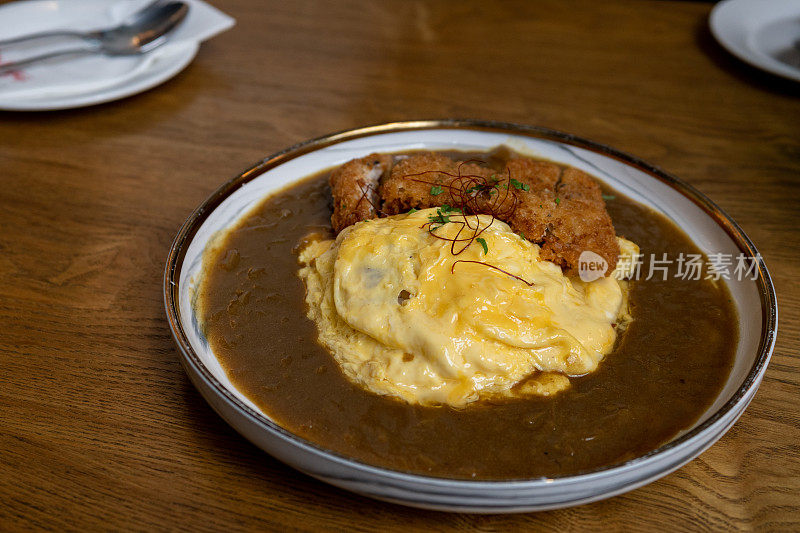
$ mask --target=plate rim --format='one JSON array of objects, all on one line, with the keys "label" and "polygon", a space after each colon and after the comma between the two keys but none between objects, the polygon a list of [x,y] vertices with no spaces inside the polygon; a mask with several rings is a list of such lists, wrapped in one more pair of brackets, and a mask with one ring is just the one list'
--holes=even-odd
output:
[{"label": "plate rim", "polygon": [[[207,384],[239,413],[251,419],[262,429],[324,458],[370,474],[417,483],[467,489],[540,486],[545,481],[552,486],[563,485],[585,481],[617,471],[634,468],[664,455],[697,436],[731,414],[745,397],[754,396],[773,351],[777,334],[778,307],[773,284],[766,266],[756,247],[736,222],[712,201],[688,183],[637,157],[603,144],[574,135],[543,127],[496,121],[469,119],[427,119],[381,123],[364,127],[340,131],[301,142],[274,153],[224,183],[208,196],[185,220],[173,241],[168,254],[163,281],[164,305],[172,336],[182,356],[181,363],[190,365]],[[732,397],[701,424],[691,430],[647,453],[627,461],[584,471],[569,475],[501,480],[475,480],[428,476],[368,464],[326,448],[296,435],[244,404],[215,378],[193,350],[180,322],[178,265],[182,262],[191,240],[208,215],[238,188],[270,169],[302,155],[345,141],[380,134],[406,131],[460,129],[511,133],[558,142],[587,149],[630,165],[665,183],[695,203],[724,230],[741,251],[758,258],[757,286],[760,298],[763,325],[756,358],[748,373]]]}]

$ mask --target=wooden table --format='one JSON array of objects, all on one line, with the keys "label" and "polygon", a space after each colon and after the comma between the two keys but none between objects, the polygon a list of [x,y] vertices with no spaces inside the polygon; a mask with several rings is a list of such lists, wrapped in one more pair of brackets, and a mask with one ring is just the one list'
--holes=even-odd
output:
[{"label": "wooden table", "polygon": [[[708,3],[639,0],[504,2],[489,9],[483,2],[270,2],[231,0],[218,3],[239,22],[234,29],[205,44],[189,69],[155,90],[116,103],[65,112],[0,114],[0,529],[54,528],[79,529],[296,529],[410,530],[556,528],[560,530],[681,528],[727,530],[800,528],[800,361],[796,347],[800,344],[800,86],[772,78],[737,62],[714,43],[707,30]],[[183,220],[214,188],[263,156],[310,137],[371,123],[419,118],[470,117],[534,124],[574,133],[631,152],[689,181],[716,201],[742,225],[763,253],[774,279],[780,305],[780,334],[770,367],[753,403],[733,429],[701,457],[658,482],[613,499],[576,508],[536,514],[501,516],[456,515],[416,510],[370,500],[324,485],[279,463],[240,437],[209,408],[184,375],[165,320],[161,290],[162,271],[170,242]]]}]

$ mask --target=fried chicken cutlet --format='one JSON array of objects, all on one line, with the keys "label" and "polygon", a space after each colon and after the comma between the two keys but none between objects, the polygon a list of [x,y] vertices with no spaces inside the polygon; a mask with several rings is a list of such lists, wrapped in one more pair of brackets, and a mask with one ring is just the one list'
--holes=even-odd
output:
[{"label": "fried chicken cutlet", "polygon": [[377,218],[381,203],[378,191],[381,177],[391,169],[393,159],[391,155],[374,153],[362,158],[351,160],[335,170],[331,175],[329,179],[333,200],[333,213],[331,219],[333,229],[337,233],[346,227],[360,221]]},{"label": "fried chicken cutlet", "polygon": [[[490,214],[506,222],[526,239],[540,245],[542,258],[559,265],[569,274],[577,273],[580,254],[584,251],[591,251],[603,257],[608,264],[607,275],[615,268],[619,254],[619,247],[610,217],[606,211],[600,188],[593,178],[580,170],[530,158],[519,157],[511,158],[501,170],[471,162],[458,162],[444,155],[432,152],[412,155],[399,161],[387,172],[392,163],[377,163],[379,156],[374,154],[360,160],[351,161],[336,171],[331,177],[335,206],[332,222],[336,231],[358,221],[379,216],[372,206],[382,201],[381,214],[388,215],[403,213],[413,208],[421,209],[446,205],[462,207],[467,214]],[[361,182],[369,182],[373,188],[382,174],[384,179],[377,194],[366,201]],[[365,181],[364,175],[377,176]]]}]

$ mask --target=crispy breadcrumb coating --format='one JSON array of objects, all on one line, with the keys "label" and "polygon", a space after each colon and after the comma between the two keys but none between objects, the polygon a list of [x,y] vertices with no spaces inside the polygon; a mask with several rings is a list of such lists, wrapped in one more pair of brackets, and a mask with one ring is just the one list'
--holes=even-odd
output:
[{"label": "crispy breadcrumb coating", "polygon": [[528,239],[540,245],[542,258],[557,264],[569,273],[577,273],[580,254],[584,251],[591,251],[603,257],[608,264],[607,275],[615,269],[619,254],[619,247],[612,221],[606,210],[600,187],[591,176],[580,170],[570,167],[563,167],[554,163],[523,158],[517,158],[508,162],[507,168],[515,179],[530,186],[530,191],[517,191],[518,207],[507,221],[514,231],[521,233]]},{"label": "crispy breadcrumb coating", "polygon": [[[380,195],[383,200],[383,211],[387,214],[396,214],[405,212],[412,208],[421,209],[441,206],[445,204],[454,205],[458,200],[452,196],[451,184],[456,185],[453,181],[457,176],[481,176],[487,178],[499,171],[470,162],[457,162],[447,156],[436,153],[421,153],[402,159],[395,164],[389,176],[381,186]],[[435,188],[436,184],[441,187],[441,191]]]}]

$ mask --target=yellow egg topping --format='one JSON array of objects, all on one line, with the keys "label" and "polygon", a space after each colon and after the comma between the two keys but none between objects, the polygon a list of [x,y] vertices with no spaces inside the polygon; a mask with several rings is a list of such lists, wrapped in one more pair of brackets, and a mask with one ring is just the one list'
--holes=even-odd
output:
[{"label": "yellow egg topping", "polygon": [[[557,265],[539,259],[539,247],[516,234],[504,223],[485,215],[465,217],[473,229],[463,228],[465,216],[450,216],[451,222],[431,227],[427,224],[437,210],[427,210],[361,222],[343,230],[335,240],[313,242],[300,253],[300,275],[307,287],[308,316],[318,325],[319,341],[330,350],[347,378],[376,393],[420,404],[447,404],[458,407],[486,396],[551,395],[569,386],[569,378],[592,372],[615,345],[617,331],[627,320],[627,283],[610,276],[587,283],[564,275]],[[635,245],[620,238],[623,253],[639,253]],[[480,240],[470,238],[478,231]]]}]

